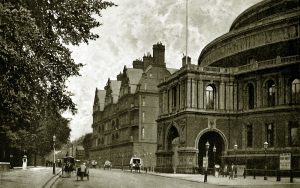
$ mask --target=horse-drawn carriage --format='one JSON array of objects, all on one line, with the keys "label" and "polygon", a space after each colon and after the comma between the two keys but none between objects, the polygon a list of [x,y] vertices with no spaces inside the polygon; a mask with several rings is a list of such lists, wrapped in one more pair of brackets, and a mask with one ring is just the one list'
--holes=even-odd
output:
[{"label": "horse-drawn carriage", "polygon": [[103,166],[105,171],[105,169],[107,169],[111,170],[112,166],[111,162],[107,160],[106,160]]},{"label": "horse-drawn carriage", "polygon": [[64,157],[62,163],[62,176],[65,177],[71,177],[71,173],[72,171],[76,170],[75,163],[75,161],[74,157],[70,156],[66,156],[68,157]]},{"label": "horse-drawn carriage", "polygon": [[77,173],[76,171],[77,176],[77,180],[78,180],[79,176],[82,181],[84,177],[88,178],[86,179],[89,180],[89,170],[85,163],[81,164],[83,165],[79,165],[81,166],[77,168]]},{"label": "horse-drawn carriage", "polygon": [[139,172],[140,174],[140,169],[143,163],[142,164],[142,159],[138,157],[132,157],[130,161],[130,169],[132,173],[132,170],[135,170],[135,172]]}]

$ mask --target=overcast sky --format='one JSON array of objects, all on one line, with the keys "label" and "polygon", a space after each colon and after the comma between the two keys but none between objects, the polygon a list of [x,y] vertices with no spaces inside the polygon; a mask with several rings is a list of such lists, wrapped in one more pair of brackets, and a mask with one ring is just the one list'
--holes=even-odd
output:
[{"label": "overcast sky", "polygon": [[[95,41],[90,41],[89,45],[82,45],[70,48],[73,51],[72,56],[77,63],[81,62],[85,65],[80,72],[82,76],[69,79],[68,86],[70,91],[74,93],[73,101],[77,104],[78,112],[75,116],[64,115],[72,119],[70,125],[72,130],[71,135],[71,141],[87,133],[92,132],[92,108],[96,86],[99,89],[103,89],[107,82],[108,78],[115,80],[118,73],[123,70],[124,64],[128,67],[132,67],[132,61],[141,57],[148,52],[152,53],[152,45],[158,42],[162,42],[166,47],[166,63],[168,68],[180,68],[182,55],[185,51],[185,0],[111,0],[119,6],[103,10],[100,21],[104,25],[92,31],[99,34],[100,38]],[[210,42],[223,34],[227,33],[233,21],[242,11],[262,0],[188,0],[189,4],[189,51],[188,55],[192,58],[192,63],[197,64],[198,57],[202,49]]]}]

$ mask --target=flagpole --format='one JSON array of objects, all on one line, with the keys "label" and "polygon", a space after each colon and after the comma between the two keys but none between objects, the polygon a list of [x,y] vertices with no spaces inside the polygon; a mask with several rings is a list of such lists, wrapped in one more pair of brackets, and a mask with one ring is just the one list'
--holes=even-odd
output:
[{"label": "flagpole", "polygon": [[186,66],[188,62],[188,0],[186,0]]}]

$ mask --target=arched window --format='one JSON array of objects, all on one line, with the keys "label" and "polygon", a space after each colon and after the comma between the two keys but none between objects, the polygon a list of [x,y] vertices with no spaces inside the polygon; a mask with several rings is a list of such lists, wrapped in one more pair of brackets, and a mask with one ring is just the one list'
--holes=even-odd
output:
[{"label": "arched window", "polygon": [[291,99],[293,104],[299,104],[300,102],[300,79],[295,79],[292,81],[291,88],[291,96],[292,94]]},{"label": "arched window", "polygon": [[254,107],[254,88],[253,84],[248,84],[248,107],[249,109],[253,109]]},{"label": "arched window", "polygon": [[268,107],[275,106],[275,84],[273,80],[271,80],[267,82],[267,103]]},{"label": "arched window", "polygon": [[205,93],[206,91],[206,109],[214,109],[215,103],[215,89],[213,85],[208,85],[206,88]]}]

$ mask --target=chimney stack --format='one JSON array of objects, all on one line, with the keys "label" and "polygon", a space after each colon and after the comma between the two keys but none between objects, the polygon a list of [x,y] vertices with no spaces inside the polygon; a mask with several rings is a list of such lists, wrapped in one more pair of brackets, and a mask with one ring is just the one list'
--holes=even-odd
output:
[{"label": "chimney stack", "polygon": [[147,54],[143,56],[144,70],[150,65],[153,63],[153,59],[150,53],[148,52]]},{"label": "chimney stack", "polygon": [[165,46],[160,42],[154,45],[153,46],[153,62],[154,66],[160,66],[164,67],[166,66],[165,63]]}]

